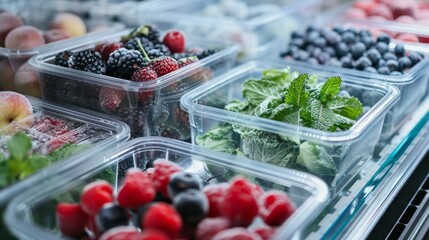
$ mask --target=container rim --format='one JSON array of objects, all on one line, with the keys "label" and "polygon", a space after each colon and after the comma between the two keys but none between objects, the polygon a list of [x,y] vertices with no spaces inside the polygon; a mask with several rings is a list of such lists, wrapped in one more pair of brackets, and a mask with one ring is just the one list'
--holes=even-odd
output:
[{"label": "container rim", "polygon": [[135,82],[128,80],[105,75],[101,75],[55,65],[47,62],[60,52],[68,50],[86,49],[88,45],[92,45],[119,37],[129,33],[132,29],[128,29],[118,33],[110,34],[99,34],[97,38],[76,39],[76,41],[70,41],[66,47],[34,56],[29,60],[29,64],[37,70],[54,75],[58,76],[78,78],[81,81],[93,83],[118,89],[137,92],[144,91],[152,91],[156,88],[162,88],[181,80],[181,78],[186,77],[202,67],[205,67],[218,60],[238,53],[240,48],[237,44],[230,42],[221,42],[207,39],[191,37],[187,37],[188,41],[201,41],[206,43],[208,42],[219,46],[223,49],[203,59],[160,77],[154,80],[145,82]]},{"label": "container rim", "polygon": [[32,104],[34,110],[44,110],[55,113],[61,114],[66,117],[83,121],[87,123],[100,126],[111,131],[115,131],[114,135],[93,144],[87,149],[85,149],[65,159],[63,159],[50,165],[36,171],[28,177],[5,188],[0,191],[0,205],[8,201],[16,194],[24,189],[34,185],[33,182],[45,177],[50,173],[58,171],[61,169],[67,169],[80,162],[78,159],[86,154],[97,153],[101,150],[111,147],[115,144],[124,142],[130,138],[130,129],[128,125],[120,121],[107,118],[101,114],[83,109],[72,107],[66,109],[60,106],[45,102],[33,97],[26,96]]},{"label": "container rim", "polygon": [[[226,110],[199,104],[194,101],[197,99],[215,91],[221,87],[230,84],[236,80],[234,78],[258,68],[279,68],[290,67],[292,71],[305,72],[309,68],[293,63],[282,63],[277,61],[269,62],[253,61],[235,68],[205,84],[196,88],[182,96],[181,101],[181,107],[191,115],[205,116],[234,124],[242,124],[247,122],[259,129],[275,133],[288,135],[297,134],[311,141],[336,143],[354,140],[360,137],[364,131],[368,131],[368,127],[376,120],[386,114],[389,109],[399,100],[400,94],[399,89],[394,86],[382,83],[362,83],[360,78],[348,76],[343,76],[343,84],[368,88],[384,93],[383,97],[348,130],[337,132],[328,132],[295,125],[240,113],[231,112]],[[327,74],[326,70],[320,72]]]},{"label": "container rim", "polygon": [[98,171],[110,165],[115,163],[115,159],[133,150],[168,148],[189,156],[204,156],[204,162],[208,163],[212,163],[259,176],[278,182],[286,182],[292,185],[306,190],[311,194],[297,210],[280,228],[278,239],[285,239],[285,234],[291,237],[309,218],[314,219],[323,209],[330,197],[330,193],[327,184],[320,179],[310,174],[294,170],[282,168],[250,160],[240,156],[234,156],[224,153],[215,152],[215,151],[180,141],[161,137],[145,137],[132,140],[122,145],[119,149],[107,152],[102,156],[87,155],[83,157],[87,159],[94,158],[98,160],[90,160],[85,164],[78,166],[71,171],[56,172],[58,178],[52,178],[52,182],[47,182],[25,192],[19,195],[11,201],[6,210],[4,219],[10,230],[17,236],[30,238],[36,236],[46,239],[57,239],[58,235],[53,236],[51,232],[33,224],[29,224],[19,216],[19,212],[25,211],[27,205],[32,199],[36,199],[44,196],[48,193],[62,188],[63,184],[69,183],[74,180],[81,179],[93,172]]}]

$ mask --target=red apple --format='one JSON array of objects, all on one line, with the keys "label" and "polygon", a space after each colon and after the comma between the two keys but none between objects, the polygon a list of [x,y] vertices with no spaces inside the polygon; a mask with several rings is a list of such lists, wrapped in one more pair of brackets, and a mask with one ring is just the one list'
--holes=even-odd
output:
[{"label": "red apple", "polygon": [[[2,91],[0,94],[0,128],[6,127],[14,121],[18,121],[31,116],[33,112],[31,103],[29,101],[25,96],[15,92],[7,91]],[[30,121],[20,122],[28,127],[31,123],[31,120]]]}]

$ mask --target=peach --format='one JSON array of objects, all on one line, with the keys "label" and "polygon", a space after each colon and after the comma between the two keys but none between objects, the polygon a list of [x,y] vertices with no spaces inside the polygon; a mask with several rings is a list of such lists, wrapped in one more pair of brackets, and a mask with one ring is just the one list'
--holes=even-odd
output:
[{"label": "peach", "polygon": [[66,39],[71,38],[71,35],[63,30],[61,29],[50,29],[52,30],[48,30],[43,34],[46,43],[49,43],[57,41]]},{"label": "peach", "polygon": [[419,42],[419,40],[417,36],[413,34],[405,33],[404,33],[397,35],[395,38],[396,40],[408,42]]},{"label": "peach", "polygon": [[369,14],[371,16],[381,16],[387,19],[388,20],[393,20],[393,15],[390,9],[384,4],[378,3],[380,4],[375,4],[373,8],[371,10]]},{"label": "peach", "polygon": [[391,10],[392,10],[393,17],[396,19],[397,18],[401,16],[410,16],[414,18],[416,17],[418,10],[418,6],[416,2],[415,1],[405,0],[395,0],[397,1],[393,1]]},{"label": "peach", "polygon": [[404,15],[399,17],[395,20],[398,22],[402,23],[406,23],[410,24],[415,23],[415,19],[413,17]]},{"label": "peach", "polygon": [[0,14],[0,47],[5,47],[5,40],[10,31],[11,31],[16,28],[22,26],[23,24],[22,20],[18,17],[12,14],[5,12],[1,13]]},{"label": "peach", "polygon": [[73,37],[81,36],[87,32],[86,26],[82,19],[78,16],[74,14],[70,13],[58,13],[54,18],[50,26],[50,29],[62,29]]},{"label": "peach", "polygon": [[[0,92],[0,128],[6,127],[14,121],[18,121],[31,116],[33,112],[31,103],[29,101],[25,96],[15,92],[9,91]],[[23,123],[21,123],[27,126],[31,125],[31,121],[27,121]]]},{"label": "peach", "polygon": [[369,14],[371,10],[374,6],[376,3],[372,1],[364,0],[358,0],[353,4],[353,8],[358,8],[363,10],[367,13],[365,14]]},{"label": "peach", "polygon": [[357,8],[351,8],[346,11],[345,15],[347,19],[352,19],[356,20],[361,19],[366,19],[367,15],[365,11],[363,9]]},{"label": "peach", "polygon": [[15,71],[13,69],[8,59],[5,58],[5,59],[0,60],[0,90],[15,91],[14,78]]},{"label": "peach", "polygon": [[27,95],[33,96],[36,97],[41,98],[41,90],[39,82],[40,78],[39,73],[32,68],[28,63],[25,63],[25,64],[21,66],[15,74],[14,78],[14,82],[17,92]]},{"label": "peach", "polygon": [[42,34],[40,30],[32,26],[23,26],[16,28],[9,33],[6,38],[5,43],[5,47],[7,48],[21,50],[31,49],[45,44],[45,41]]}]

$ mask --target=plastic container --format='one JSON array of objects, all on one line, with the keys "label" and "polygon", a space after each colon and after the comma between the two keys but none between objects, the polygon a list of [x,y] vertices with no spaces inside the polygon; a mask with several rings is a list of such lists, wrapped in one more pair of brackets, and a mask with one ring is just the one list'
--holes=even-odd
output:
[{"label": "plastic container", "polygon": [[[186,33],[205,37],[211,39],[227,39],[238,43],[243,48],[239,56],[241,60],[263,56],[268,53],[275,47],[281,44],[283,37],[294,28],[298,27],[303,21],[309,21],[312,15],[320,9],[322,0],[268,0],[263,2],[256,0],[245,1],[239,0],[235,1],[215,0],[202,1],[198,0],[182,0],[173,2],[169,1],[150,1],[146,6],[137,7],[128,15],[122,20],[129,25],[155,22],[164,24],[170,28],[176,28],[185,31]],[[224,15],[220,15],[219,10],[214,10],[214,6],[218,6],[221,4],[227,8]],[[152,11],[146,11],[149,6]]]},{"label": "plastic container", "polygon": [[[221,49],[220,51],[201,60],[151,81],[143,82],[136,82],[77,70],[54,65],[52,61],[56,54],[65,50],[81,50],[94,48],[97,43],[108,41],[118,41],[122,35],[128,34],[130,30],[113,34],[109,34],[85,41],[75,41],[63,49],[39,55],[29,61],[32,66],[40,73],[42,91],[44,99],[54,102],[71,104],[115,116],[130,125],[132,137],[149,136],[165,136],[183,140],[190,140],[190,132],[186,113],[180,109],[180,98],[184,93],[210,79],[231,68],[234,64],[238,46],[231,44],[187,36],[187,47],[197,46],[207,48]],[[116,92],[123,97],[120,106],[113,111],[109,111],[102,107],[100,100],[100,90],[110,90]],[[145,95],[144,100],[139,100],[139,95]]]},{"label": "plastic container", "polygon": [[[93,38],[101,31],[108,33],[114,33],[123,29],[124,25],[118,22],[113,22],[108,16],[106,7],[98,6],[99,15],[91,14],[83,10],[86,9],[94,9],[95,2],[87,2],[83,3],[63,1],[43,1],[37,0],[33,1],[17,0],[6,0],[0,2],[0,8],[12,13],[23,19],[24,24],[34,26],[43,31],[48,29],[56,13],[71,12],[81,17],[85,23],[89,33],[79,37],[85,39],[86,37]],[[41,97],[40,88],[36,77],[30,79],[26,76],[32,75],[32,71],[28,66],[24,65],[31,57],[38,54],[66,47],[69,39],[52,42],[44,45],[24,50],[19,50],[0,47],[0,72],[2,72],[2,76],[0,76],[0,90],[6,90],[17,91],[27,95]]]},{"label": "plastic container", "polygon": [[329,194],[327,186],[319,179],[305,173],[264,165],[244,158],[215,152],[175,140],[157,137],[135,139],[123,145],[119,150],[109,153],[104,156],[99,156],[92,160],[86,156],[83,161],[89,160],[91,164],[79,167],[65,173],[59,173],[53,174],[51,179],[43,185],[37,187],[16,197],[8,207],[6,215],[6,221],[12,232],[19,238],[32,239],[61,239],[55,228],[55,207],[57,200],[66,195],[80,195],[81,187],[99,177],[101,172],[111,168],[115,173],[111,181],[116,191],[121,182],[124,172],[129,168],[145,166],[147,161],[159,158],[164,158],[178,164],[187,172],[197,173],[204,178],[208,178],[217,175],[211,182],[225,182],[224,174],[219,177],[218,173],[231,173],[230,177],[240,174],[251,178],[256,177],[262,180],[261,186],[266,190],[271,189],[276,186],[284,190],[297,206],[297,210],[281,227],[280,233],[277,239],[290,239],[294,236],[298,236],[319,214],[328,200]]},{"label": "plastic container", "polygon": [[[193,143],[197,144],[196,138],[205,134],[216,127],[223,126],[230,124],[234,126],[243,127],[260,130],[257,138],[248,138],[245,143],[247,150],[243,150],[243,138],[239,134],[233,135],[230,139],[239,150],[239,154],[252,154],[250,158],[257,157],[266,162],[282,166],[311,172],[304,167],[296,163],[299,154],[307,154],[307,149],[313,149],[316,159],[321,159],[322,164],[333,164],[337,172],[332,171],[328,174],[320,175],[330,186],[333,191],[340,191],[352,177],[357,174],[362,164],[373,156],[374,150],[380,138],[386,114],[392,108],[399,98],[399,92],[396,87],[384,84],[370,84],[362,81],[358,78],[352,77],[343,77],[342,86],[353,96],[357,97],[369,110],[361,116],[349,130],[337,132],[327,132],[235,112],[224,110],[223,107],[233,99],[242,100],[242,83],[249,78],[258,78],[262,76],[261,70],[273,68],[280,69],[289,66],[291,70],[319,76],[319,80],[323,81],[334,74],[279,61],[267,63],[261,62],[250,62],[234,69],[210,82],[184,95],[181,100],[181,106],[188,112],[191,126]],[[215,147],[221,149],[222,143]],[[250,151],[253,149],[261,149],[261,151]]]}]

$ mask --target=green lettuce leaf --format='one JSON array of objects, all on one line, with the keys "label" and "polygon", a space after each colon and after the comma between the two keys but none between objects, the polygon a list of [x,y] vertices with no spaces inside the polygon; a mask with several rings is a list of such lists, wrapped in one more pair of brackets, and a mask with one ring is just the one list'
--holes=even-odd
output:
[{"label": "green lettuce leaf", "polygon": [[243,96],[247,101],[253,105],[258,105],[262,102],[267,98],[272,97],[276,98],[280,98],[284,86],[274,81],[262,79],[248,79],[243,84]]},{"label": "green lettuce leaf", "polygon": [[220,127],[215,128],[204,134],[196,137],[196,141],[197,145],[201,146],[206,147],[213,150],[234,154],[236,153],[237,147],[236,143],[233,139],[233,130],[231,124],[226,126]]},{"label": "green lettuce leaf", "polygon": [[362,104],[357,98],[353,97],[342,97],[336,96],[328,102],[327,101],[327,106],[332,110],[338,115],[348,118],[352,120],[356,120],[362,113],[363,109]]},{"label": "green lettuce leaf", "polygon": [[331,176],[336,175],[338,171],[336,167],[333,159],[329,153],[327,153],[325,149],[319,145],[307,142],[305,142],[300,145],[299,150],[299,154],[297,159],[297,163],[303,166],[312,173],[319,175],[326,175]]}]

